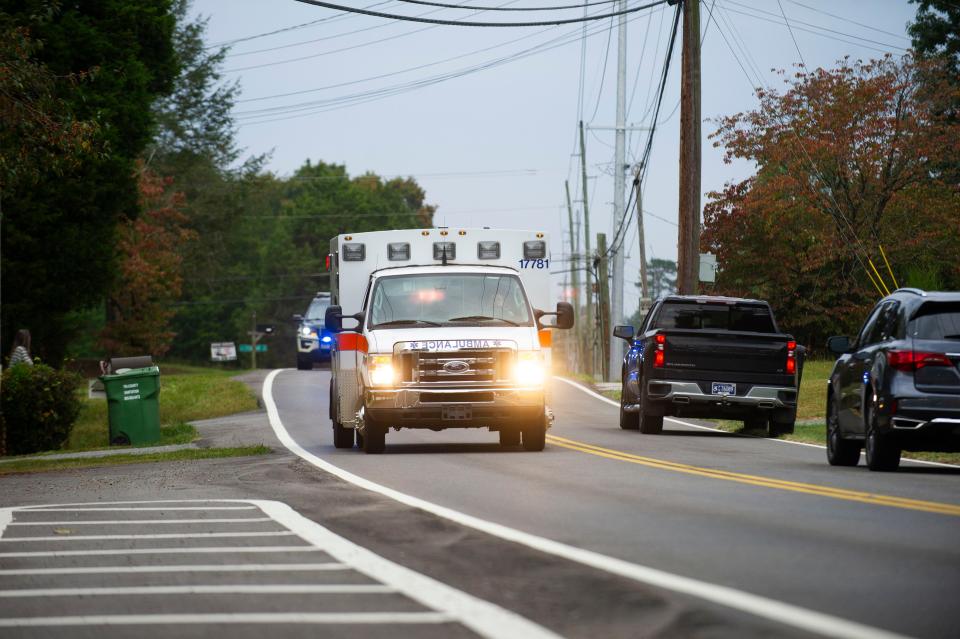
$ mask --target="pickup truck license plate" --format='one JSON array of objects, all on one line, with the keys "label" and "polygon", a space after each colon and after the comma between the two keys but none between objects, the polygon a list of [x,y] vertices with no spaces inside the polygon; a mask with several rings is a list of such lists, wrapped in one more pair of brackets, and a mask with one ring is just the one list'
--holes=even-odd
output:
[{"label": "pickup truck license plate", "polygon": [[467,420],[472,419],[472,407],[469,405],[446,405],[442,407],[442,419],[454,421],[461,420]]},{"label": "pickup truck license plate", "polygon": [[713,395],[736,395],[736,385],[731,383],[717,383],[712,383],[711,391]]}]

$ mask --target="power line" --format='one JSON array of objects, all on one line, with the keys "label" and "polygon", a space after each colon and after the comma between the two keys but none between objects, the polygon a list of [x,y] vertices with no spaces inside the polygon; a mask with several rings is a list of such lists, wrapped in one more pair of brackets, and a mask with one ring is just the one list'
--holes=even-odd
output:
[{"label": "power line", "polygon": [[632,13],[664,3],[669,0],[658,0],[648,4],[626,9],[621,11],[570,19],[527,22],[485,22],[444,20],[392,14],[349,7],[317,0],[295,0],[299,2],[325,8],[396,20],[453,26],[478,27],[499,27],[504,28],[546,26],[553,26],[578,23],[609,18]]},{"label": "power line", "polygon": [[[377,45],[438,28],[438,25],[430,25],[386,37],[308,55],[293,58],[229,69],[224,72],[229,73],[236,73],[244,71],[266,68],[307,60],[358,49],[366,46]],[[389,22],[326,37],[314,41],[330,40],[358,33],[397,25],[399,22]],[[416,18],[436,13],[443,10],[434,9],[417,15]],[[505,7],[519,0],[510,0],[499,6]],[[478,15],[484,11],[477,11],[468,15]]]},{"label": "power line", "polygon": [[[318,24],[338,21],[355,18],[357,16],[344,12],[338,15],[330,16],[269,31],[224,41],[209,45],[204,46],[205,49],[228,47],[238,43],[249,41],[278,34],[303,29]],[[366,6],[365,9],[369,9],[391,3],[394,0],[386,0]]]},{"label": "power line", "polygon": [[594,2],[585,2],[580,4],[574,5],[539,7],[516,7],[508,8],[469,6],[431,2],[420,0],[397,0],[403,3],[465,10],[502,11],[518,11],[537,12],[557,10],[579,9],[583,7],[610,4],[618,0],[602,0]]},{"label": "power line", "polygon": [[[880,52],[888,52],[891,48],[906,52],[906,48],[890,44],[805,22],[794,20],[795,24],[803,24],[813,28],[805,28],[797,26],[792,27],[797,31],[801,31],[821,37]],[[769,18],[729,7],[725,7],[728,11],[770,23],[785,26],[785,21]],[[777,14],[759,9],[731,0],[723,0],[727,2],[761,13],[777,17]],[[862,41],[887,47],[883,49],[858,42],[853,42],[830,35],[830,33],[836,34]]]},{"label": "power line", "polygon": [[[365,103],[396,95],[499,66],[560,47],[575,41],[568,37],[572,34],[568,33],[510,55],[435,76],[363,92],[297,105],[289,105],[289,113],[300,113],[284,117],[256,120],[257,115],[247,116],[253,119],[240,125],[268,123],[307,116]],[[275,113],[261,113],[260,117],[280,114],[275,107]],[[601,28],[589,35],[594,35],[600,32]],[[311,103],[314,110],[309,110]]]},{"label": "power line", "polygon": [[910,39],[902,34],[899,34],[874,27],[870,25],[853,20],[847,17],[841,16],[827,12],[793,0],[787,0],[791,3],[817,13],[823,14],[867,29],[909,41]]},{"label": "power line", "polygon": [[602,70],[600,74],[600,84],[594,110],[589,121],[593,121],[598,112],[605,82],[606,73],[613,28],[613,19],[611,18],[607,33],[607,42],[604,55]]}]

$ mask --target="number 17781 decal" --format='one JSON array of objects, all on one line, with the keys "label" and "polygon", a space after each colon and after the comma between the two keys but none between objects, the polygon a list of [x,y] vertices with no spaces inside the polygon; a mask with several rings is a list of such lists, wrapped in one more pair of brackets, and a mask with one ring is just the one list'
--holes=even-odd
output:
[{"label": "number 17781 decal", "polygon": [[520,259],[518,262],[521,269],[548,269],[550,265],[550,259]]}]

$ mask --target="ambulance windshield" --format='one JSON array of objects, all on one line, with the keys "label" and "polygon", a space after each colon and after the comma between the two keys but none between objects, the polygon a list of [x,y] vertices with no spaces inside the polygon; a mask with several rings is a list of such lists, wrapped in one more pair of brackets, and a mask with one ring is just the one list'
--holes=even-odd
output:
[{"label": "ambulance windshield", "polygon": [[512,326],[532,326],[533,322],[525,294],[519,279],[516,275],[460,273],[386,276],[377,281],[372,297],[369,323],[371,327],[431,325],[454,326],[505,325]]}]

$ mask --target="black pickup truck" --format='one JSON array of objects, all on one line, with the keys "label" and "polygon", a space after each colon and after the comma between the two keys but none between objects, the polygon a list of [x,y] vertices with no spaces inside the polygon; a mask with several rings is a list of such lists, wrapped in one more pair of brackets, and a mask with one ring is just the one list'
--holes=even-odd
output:
[{"label": "black pickup truck", "polygon": [[771,436],[792,433],[794,428],[803,350],[792,336],[779,332],[769,303],[756,300],[709,296],[667,296],[654,303],[635,337],[633,326],[616,326],[613,335],[628,341],[631,345],[623,360],[620,427],[653,435],[662,432],[664,416],[741,419],[749,430],[766,428]]}]

